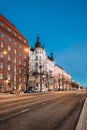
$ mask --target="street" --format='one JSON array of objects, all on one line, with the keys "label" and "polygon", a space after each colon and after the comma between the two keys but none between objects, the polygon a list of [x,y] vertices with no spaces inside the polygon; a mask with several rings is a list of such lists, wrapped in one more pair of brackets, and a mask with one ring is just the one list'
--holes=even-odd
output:
[{"label": "street", "polygon": [[87,95],[85,92],[81,92],[75,91],[77,92],[51,92],[36,94],[32,94],[25,96],[15,96],[11,97],[3,98],[0,99],[0,130],[75,130],[76,125],[82,108]]}]

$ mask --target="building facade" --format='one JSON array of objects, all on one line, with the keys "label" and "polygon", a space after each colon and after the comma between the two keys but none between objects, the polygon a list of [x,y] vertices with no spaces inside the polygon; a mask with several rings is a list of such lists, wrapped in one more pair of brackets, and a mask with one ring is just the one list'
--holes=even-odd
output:
[{"label": "building facade", "polygon": [[29,48],[28,41],[17,29],[12,23],[3,16],[0,13],[0,90],[3,90],[8,91],[13,90],[20,89],[26,85],[27,79],[28,76],[27,71],[29,71],[27,66],[29,66],[28,62],[29,58]]},{"label": "building facade", "polygon": [[29,78],[29,83],[30,87],[35,88],[36,86],[39,90],[43,91],[41,90],[70,90],[70,84],[72,80],[71,76],[62,68],[60,66],[56,65],[53,57],[53,55],[51,52],[50,56],[47,56],[46,53],[45,48],[43,47],[41,42],[40,39],[39,35],[38,34],[34,48],[31,48],[30,54],[29,69],[30,67],[29,71],[30,69],[29,75],[30,73]]}]

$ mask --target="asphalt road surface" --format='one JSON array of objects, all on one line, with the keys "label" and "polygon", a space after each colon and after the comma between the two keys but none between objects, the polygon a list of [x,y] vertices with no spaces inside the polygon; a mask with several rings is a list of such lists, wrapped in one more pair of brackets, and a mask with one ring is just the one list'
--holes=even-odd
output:
[{"label": "asphalt road surface", "polygon": [[87,94],[84,92],[48,92],[50,93],[32,94],[25,96],[18,96],[2,98],[0,100],[0,130],[75,130],[76,125],[81,111]]}]

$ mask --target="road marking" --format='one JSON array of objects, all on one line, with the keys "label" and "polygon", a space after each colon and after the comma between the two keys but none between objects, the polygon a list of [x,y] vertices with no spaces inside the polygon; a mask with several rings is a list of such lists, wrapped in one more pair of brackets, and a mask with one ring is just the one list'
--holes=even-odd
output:
[{"label": "road marking", "polygon": [[22,110],[21,113],[23,113],[29,111],[31,109],[24,109],[26,110]]},{"label": "road marking", "polygon": [[42,103],[42,105],[45,105],[47,103]]},{"label": "road marking", "polygon": [[31,109],[25,109],[21,111],[13,114],[11,115],[9,115],[5,117],[0,118],[0,121],[6,120],[7,119],[21,114],[22,113],[29,111]]}]

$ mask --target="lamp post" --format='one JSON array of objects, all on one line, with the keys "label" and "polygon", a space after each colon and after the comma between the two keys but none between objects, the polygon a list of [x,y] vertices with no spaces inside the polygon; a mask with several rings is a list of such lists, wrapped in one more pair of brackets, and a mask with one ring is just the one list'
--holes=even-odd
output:
[{"label": "lamp post", "polygon": [[26,91],[28,89],[28,85],[29,75],[29,48],[25,48],[26,56]]},{"label": "lamp post", "polygon": [[3,61],[4,60],[3,62],[4,66],[3,75],[4,73],[4,79],[3,77],[4,84],[3,91],[7,90],[6,89],[6,80],[7,80],[6,76],[6,72],[4,71],[6,66],[7,53],[8,52],[4,50],[3,53],[4,57]]}]

